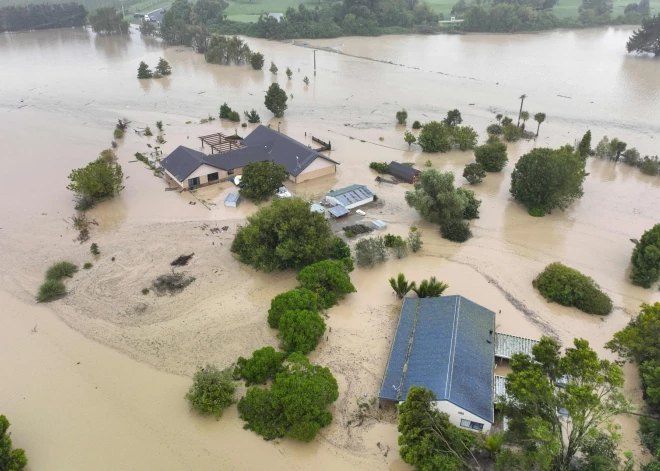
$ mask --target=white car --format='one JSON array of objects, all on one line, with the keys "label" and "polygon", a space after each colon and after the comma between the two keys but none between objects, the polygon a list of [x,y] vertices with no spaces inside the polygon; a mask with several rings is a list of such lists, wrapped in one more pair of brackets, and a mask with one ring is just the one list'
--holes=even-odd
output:
[{"label": "white car", "polygon": [[145,22],[150,22],[151,20],[151,19],[148,15],[144,15],[143,19],[144,19]]},{"label": "white car", "polygon": [[293,196],[291,194],[285,186],[281,186],[276,192],[276,196],[280,198],[289,198]]}]

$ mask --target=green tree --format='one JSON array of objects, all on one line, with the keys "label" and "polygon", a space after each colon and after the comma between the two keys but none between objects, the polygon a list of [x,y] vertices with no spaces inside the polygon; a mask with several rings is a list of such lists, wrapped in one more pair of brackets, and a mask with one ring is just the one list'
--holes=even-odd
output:
[{"label": "green tree", "polygon": [[329,425],[332,421],[332,415],[326,407],[338,399],[338,384],[329,369],[316,365],[312,365],[304,355],[297,353],[290,355],[283,371],[277,374],[270,389],[263,389],[255,387],[248,389],[246,396],[239,401],[238,408],[241,417],[246,423],[245,428],[254,431],[268,440],[286,436],[302,441],[311,442],[322,427]]},{"label": "green tree", "polygon": [[583,194],[582,185],[586,176],[584,161],[577,155],[564,149],[556,150],[545,148],[537,148],[522,156],[517,163],[512,174],[510,191],[514,198],[530,209],[535,208],[541,209],[548,213],[557,208],[564,210],[576,199],[580,198]]},{"label": "green tree", "polygon": [[406,191],[405,198],[408,205],[418,210],[423,218],[431,222],[437,223],[441,224],[450,219],[461,219],[468,202],[459,194],[454,187],[454,174],[450,172],[441,173],[434,169],[429,169],[422,172],[419,179],[414,185],[414,191]]},{"label": "green tree", "polygon": [[441,234],[443,238],[456,242],[461,243],[466,241],[472,237],[472,232],[467,222],[461,219],[453,218],[446,221],[441,224]]},{"label": "green tree", "polygon": [[217,24],[223,22],[223,14],[229,4],[222,0],[196,0],[192,7],[190,18],[192,24],[197,24],[201,23],[208,24]]},{"label": "green tree", "polygon": [[443,123],[449,127],[455,127],[461,124],[463,121],[460,111],[457,109],[447,111],[447,115],[443,121]]},{"label": "green tree", "polygon": [[479,207],[481,203],[481,200],[476,199],[475,194],[472,190],[462,188],[458,188],[456,191],[458,195],[462,197],[466,203],[466,205],[462,215],[463,219],[474,219],[479,218]]},{"label": "green tree", "polygon": [[278,69],[274,62],[271,61],[271,64],[269,70],[273,75],[276,75],[278,71]]},{"label": "green tree", "polygon": [[310,265],[302,269],[295,279],[299,282],[301,288],[307,289],[313,292],[318,296],[320,308],[327,309],[335,305],[341,299],[343,299],[345,294],[351,293],[356,291],[354,285],[351,283],[349,274],[352,269],[352,263],[348,263],[344,260],[336,261],[328,260],[324,260]]},{"label": "green tree", "polygon": [[277,83],[272,83],[269,88],[265,98],[265,104],[266,108],[274,114],[274,116],[279,118],[283,116],[284,112],[287,108],[287,95],[285,91],[281,89]]},{"label": "green tree", "polygon": [[141,23],[139,28],[141,34],[147,36],[156,36],[158,31],[154,23],[150,21],[148,22],[143,19],[142,18]]},{"label": "green tree", "polygon": [[194,30],[191,24],[191,15],[193,4],[185,0],[175,0],[163,17],[160,29],[160,33],[164,41],[170,44],[183,45],[191,46],[194,36]]},{"label": "green tree", "polygon": [[484,177],[486,176],[486,172],[481,164],[477,163],[471,163],[465,166],[462,176],[472,185],[482,182]]},{"label": "green tree", "polygon": [[28,462],[24,449],[12,449],[12,444],[11,435],[8,431],[10,424],[5,415],[0,415],[0,471],[22,471]]},{"label": "green tree", "polygon": [[[498,459],[499,469],[521,469],[517,467],[502,467],[503,462],[516,455],[519,459],[535,464],[536,468],[560,471],[571,471],[574,458],[588,451],[593,436],[615,416],[629,409],[629,405],[622,392],[624,379],[621,367],[607,360],[601,360],[585,339],[574,339],[574,347],[566,348],[564,356],[557,341],[544,336],[532,349],[533,357],[523,354],[515,354],[510,363],[513,372],[507,375],[506,389],[507,397],[503,404],[503,412],[509,419],[509,437],[522,451],[502,453]],[[568,382],[563,388],[556,384],[562,379]],[[566,411],[570,419],[565,418],[557,411]]]},{"label": "green tree", "polygon": [[110,163],[102,159],[98,159],[81,168],[72,170],[69,176],[70,184],[66,187],[78,195],[95,201],[104,198],[113,196],[125,188],[122,186],[123,177],[123,173],[120,165]]},{"label": "green tree", "polygon": [[504,167],[508,161],[507,150],[506,144],[500,141],[497,141],[485,144],[474,149],[476,163],[477,162],[486,172],[500,172]]},{"label": "green tree", "polygon": [[633,284],[647,288],[649,288],[660,279],[660,224],[657,224],[652,228],[644,232],[640,240],[636,245],[632,253],[630,278]]},{"label": "green tree", "polygon": [[416,289],[416,284],[414,281],[408,282],[403,273],[399,273],[396,279],[391,277],[389,280],[390,285],[400,300],[410,291]]},{"label": "green tree", "polygon": [[137,78],[142,79],[151,78],[153,77],[153,73],[150,69],[148,65],[143,61],[141,61],[138,68]]},{"label": "green tree", "polygon": [[652,304],[642,304],[639,314],[630,320],[627,326],[622,330],[614,334],[613,339],[606,344],[607,348],[617,353],[626,360],[635,362],[639,364],[660,359],[660,302]]},{"label": "green tree", "polygon": [[163,131],[163,122],[161,121],[156,121],[156,126],[159,131]]},{"label": "green tree", "polygon": [[287,67],[285,72],[289,80],[292,78],[293,73],[289,67]]},{"label": "green tree", "polygon": [[101,35],[110,34],[129,34],[129,23],[123,19],[122,14],[113,7],[103,7],[96,9],[95,12],[89,15],[89,21],[93,31]]},{"label": "green tree", "polygon": [[536,113],[534,116],[534,120],[538,123],[536,136],[538,137],[540,129],[540,125],[544,122],[546,118],[546,114],[544,113]]},{"label": "green tree", "polygon": [[524,131],[526,121],[529,120],[530,116],[529,112],[527,111],[522,111],[520,114],[520,118],[523,122],[521,129]]},{"label": "green tree", "polygon": [[144,131],[144,135],[147,137],[149,137],[153,136],[153,134],[149,126],[147,126]]},{"label": "green tree", "polygon": [[521,101],[521,102],[518,119],[517,127],[521,126],[520,125],[520,121],[523,110],[523,106],[524,100],[528,97],[526,96],[528,95],[524,94],[519,97]]},{"label": "green tree", "polygon": [[268,312],[268,323],[271,328],[279,328],[279,321],[282,315],[288,311],[297,311],[301,310],[316,311],[320,308],[320,301],[317,294],[310,290],[305,288],[296,288],[277,295],[271,301],[271,307]]},{"label": "green tree", "polygon": [[412,129],[421,129],[422,127],[422,125],[419,120],[415,120],[412,125]]},{"label": "green tree", "polygon": [[436,277],[434,275],[428,279],[424,279],[419,285],[416,289],[415,287],[411,288],[417,295],[419,298],[423,298],[440,297],[445,290],[449,287],[447,284],[441,281],[437,281]]},{"label": "green tree", "polygon": [[422,238],[423,232],[416,227],[412,227],[409,232],[407,239],[407,243],[410,250],[414,253],[418,252],[422,247],[423,243]]},{"label": "green tree", "polygon": [[408,115],[407,111],[404,109],[396,112],[396,115],[397,123],[401,125],[402,124],[406,124],[406,122]]},{"label": "green tree", "polygon": [[235,368],[233,372],[234,379],[244,379],[247,387],[254,384],[266,384],[267,380],[272,379],[282,370],[282,364],[286,357],[286,353],[276,351],[273,347],[267,346],[254,351],[250,358],[239,357]]},{"label": "green tree", "polygon": [[533,286],[549,301],[553,301],[565,306],[573,306],[589,314],[608,315],[613,308],[611,300],[590,277],[586,276],[581,273],[558,262],[549,265],[532,282]]},{"label": "green tree", "polygon": [[604,158],[606,157],[612,159],[613,155],[611,152],[611,148],[609,138],[605,135],[599,142],[594,150],[594,154],[599,157]]},{"label": "green tree", "polygon": [[239,191],[241,196],[256,202],[261,202],[266,200],[274,194],[276,190],[282,186],[282,182],[289,177],[286,167],[273,161],[251,161],[243,168],[242,179],[242,186]]},{"label": "green tree", "polygon": [[514,142],[519,140],[522,136],[522,132],[521,128],[517,126],[512,124],[507,124],[509,125],[504,126],[502,132],[503,130],[503,135],[505,140],[509,142]]},{"label": "green tree", "polygon": [[256,110],[254,109],[253,108],[250,112],[244,111],[244,115],[246,119],[249,123],[259,123],[260,121],[260,117]]},{"label": "green tree", "polygon": [[333,233],[323,215],[311,211],[309,202],[296,197],[277,199],[269,206],[261,208],[254,214],[247,218],[247,224],[239,228],[231,247],[232,252],[237,254],[240,260],[258,269],[268,272],[278,269],[299,269],[326,258],[333,239]]},{"label": "green tree", "polygon": [[478,135],[471,126],[457,126],[452,128],[452,141],[459,146],[459,149],[464,151],[466,150],[473,149],[476,145],[478,141]]},{"label": "green tree", "polygon": [[406,130],[404,136],[404,140],[408,145],[410,149],[411,144],[415,143],[416,142],[416,138],[411,132]]},{"label": "green tree", "polygon": [[642,22],[642,26],[639,30],[635,30],[627,43],[626,47],[628,52],[647,53],[653,54],[656,57],[660,57],[660,15],[656,15],[651,18],[645,18]]},{"label": "green tree", "polygon": [[227,36],[213,34],[204,54],[205,60],[210,63],[226,65],[235,64],[241,64],[249,62],[252,53],[247,43],[242,39],[236,36],[231,37]]},{"label": "green tree", "polygon": [[512,124],[512,118],[505,116],[501,121],[501,125],[503,128],[511,124]]},{"label": "green tree", "polygon": [[424,125],[418,137],[418,143],[424,152],[448,152],[451,148],[451,130],[446,124],[433,121]]},{"label": "green tree", "polygon": [[261,70],[263,67],[265,61],[264,60],[264,55],[259,52],[256,52],[251,55],[250,59],[250,63],[253,69],[256,70]]},{"label": "green tree", "polygon": [[326,327],[325,322],[316,311],[301,310],[295,311],[286,311],[281,317],[279,323],[279,328],[280,332],[278,336],[283,342],[283,349],[287,352],[299,352],[305,354],[313,351],[316,347],[321,336],[325,333]]},{"label": "green tree", "polygon": [[204,368],[200,367],[193,377],[193,383],[185,397],[189,401],[192,408],[203,414],[212,414],[219,418],[221,417],[224,410],[236,401],[234,399],[235,385],[233,381],[231,368],[220,370],[213,365],[207,364]]},{"label": "green tree", "polygon": [[171,75],[172,71],[172,69],[168,62],[161,57],[158,62],[157,66],[155,67],[155,71],[161,75],[164,76]]},{"label": "green tree", "polygon": [[614,161],[618,163],[621,153],[627,148],[627,143],[624,142],[614,137],[610,142],[610,151],[613,156]]},{"label": "green tree", "polygon": [[367,238],[364,238],[357,242],[355,246],[356,262],[359,267],[372,267],[387,260],[387,253],[385,243],[382,237],[371,237]]},{"label": "green tree", "polygon": [[447,414],[439,412],[433,404],[438,400],[433,392],[423,387],[412,386],[407,393],[406,400],[399,407],[398,441],[399,447],[399,453],[403,461],[418,470],[431,471],[457,471],[461,469],[470,469],[470,464],[476,464],[470,460],[472,450],[475,446],[477,438],[476,434],[462,430],[451,423]]},{"label": "green tree", "polygon": [[351,251],[348,245],[345,241],[336,235],[333,239],[331,248],[329,254],[330,258],[337,260],[350,259],[351,257]]},{"label": "green tree", "polygon": [[306,87],[307,86],[308,86],[310,82],[309,78],[306,75],[303,80],[303,81]]},{"label": "green tree", "polygon": [[591,141],[592,135],[590,129],[584,135],[579,144],[577,150],[578,154],[584,159],[585,159],[590,155],[591,151]]}]

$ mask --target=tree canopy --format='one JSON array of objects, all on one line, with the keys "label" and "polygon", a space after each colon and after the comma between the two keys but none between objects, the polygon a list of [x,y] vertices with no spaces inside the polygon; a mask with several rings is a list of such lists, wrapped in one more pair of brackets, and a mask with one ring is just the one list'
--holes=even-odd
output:
[{"label": "tree canopy", "polygon": [[316,311],[306,310],[289,310],[282,315],[279,321],[279,332],[278,336],[283,342],[283,349],[287,352],[299,352],[305,354],[309,353],[315,349],[321,336],[325,333],[326,327],[324,320]]},{"label": "tree canopy", "polygon": [[234,399],[235,386],[232,375],[231,369],[220,370],[213,365],[207,364],[204,368],[200,367],[193,377],[193,383],[185,397],[189,401],[192,408],[203,414],[214,414],[216,418],[220,418],[224,410],[236,401]]},{"label": "tree canopy", "polygon": [[64,3],[33,3],[22,5],[18,5],[16,1],[13,5],[0,7],[0,33],[7,31],[36,30],[41,29],[59,28],[83,26],[87,17],[87,12],[84,6],[74,2]]},{"label": "tree canopy", "polygon": [[120,164],[111,163],[104,159],[100,158],[91,162],[85,167],[72,170],[69,176],[70,183],[66,188],[78,195],[83,196],[92,200],[97,200],[108,197],[112,197],[124,189],[122,184],[123,180],[123,173]]},{"label": "tree canopy", "polygon": [[414,185],[414,190],[406,192],[405,197],[408,205],[418,210],[424,219],[432,222],[441,224],[450,219],[462,219],[464,211],[467,205],[466,199],[457,192],[454,186],[454,174],[450,172],[441,173],[435,169],[430,169],[422,172],[419,179]]},{"label": "tree canopy", "polygon": [[466,165],[462,174],[465,179],[472,185],[482,182],[484,177],[486,176],[486,172],[482,165],[478,163],[471,163]]},{"label": "tree canopy", "polygon": [[[587,452],[593,437],[605,429],[605,425],[616,415],[629,409],[629,405],[622,392],[624,379],[622,369],[616,363],[600,359],[585,339],[574,339],[574,346],[566,349],[563,356],[559,344],[554,340],[544,336],[533,348],[533,357],[523,354],[515,354],[510,363],[513,372],[507,375],[506,390],[507,398],[503,400],[503,412],[509,419],[509,438],[521,451],[504,450],[498,459],[499,469],[533,469],[563,471],[570,471],[573,459],[581,453]],[[526,468],[525,463],[532,464],[535,468]],[[565,419],[566,413],[570,420]]]},{"label": "tree canopy", "polygon": [[504,167],[508,161],[507,150],[506,144],[498,140],[483,145],[475,148],[474,152],[476,162],[482,166],[485,171],[490,172],[500,172]]},{"label": "tree canopy", "polygon": [[548,213],[557,208],[564,210],[576,199],[580,198],[583,194],[582,185],[587,175],[584,162],[578,155],[565,149],[536,148],[521,157],[515,166],[511,179],[511,187],[510,191],[514,198],[523,204],[529,209],[539,209]]},{"label": "tree canopy", "polygon": [[419,470],[430,471],[456,471],[462,469],[467,469],[470,462],[471,451],[476,444],[477,438],[475,433],[460,429],[451,423],[447,414],[439,412],[434,406],[436,399],[434,392],[423,387],[412,386],[409,390],[405,401],[399,407],[399,419],[398,430],[400,434],[398,439],[399,453],[403,461]]},{"label": "tree canopy", "polygon": [[275,163],[274,161],[251,161],[243,168],[242,179],[241,183],[244,185],[240,188],[240,195],[256,202],[261,202],[273,196],[276,190],[282,186],[282,182],[289,177],[288,171],[284,165]]},{"label": "tree canopy", "polygon": [[279,269],[299,269],[327,258],[333,239],[333,233],[323,215],[310,211],[310,203],[300,198],[293,198],[274,199],[271,205],[261,208],[255,213],[247,218],[247,224],[239,228],[231,247],[232,252],[236,253],[241,261],[261,270],[268,272]]},{"label": "tree canopy", "polygon": [[431,122],[424,124],[420,133],[417,139],[418,143],[424,152],[448,152],[451,148],[451,132],[450,127],[443,123],[432,121]]},{"label": "tree canopy", "polygon": [[341,261],[325,260],[310,265],[302,269],[296,278],[299,283],[301,288],[314,292],[318,298],[320,308],[327,309],[335,305],[346,294],[351,293],[356,291],[350,280],[349,274],[353,269],[351,259],[339,260]]},{"label": "tree canopy", "polygon": [[129,23],[123,19],[122,14],[113,7],[103,7],[97,9],[95,12],[89,15],[89,21],[93,31],[99,34],[129,34]]},{"label": "tree canopy", "polygon": [[190,19],[192,24],[197,24],[201,23],[208,24],[216,24],[222,22],[224,10],[229,6],[224,0],[196,0],[191,9]]},{"label": "tree canopy", "polygon": [[13,449],[12,444],[11,435],[8,431],[10,423],[4,415],[0,415],[0,471],[21,471],[26,466],[28,461],[24,449]]},{"label": "tree canopy", "polygon": [[660,15],[655,15],[654,17],[644,19],[641,27],[639,30],[635,30],[627,43],[626,47],[628,52],[647,53],[651,53],[656,57],[660,57]]},{"label": "tree canopy", "polygon": [[632,253],[630,278],[633,284],[641,286],[645,288],[649,288],[660,279],[660,224],[656,224],[654,227],[646,231],[636,245]]},{"label": "tree canopy", "polygon": [[272,83],[269,88],[265,97],[265,101],[264,103],[267,109],[273,113],[275,117],[279,118],[283,116],[285,111],[288,108],[286,103],[288,98],[286,92],[280,88],[279,83]]},{"label": "tree canopy", "polygon": [[338,384],[329,369],[311,364],[305,356],[299,353],[294,353],[289,356],[282,372],[277,374],[270,389],[263,389],[255,387],[248,389],[246,396],[239,401],[238,408],[241,417],[246,423],[244,428],[252,430],[267,440],[287,436],[300,441],[311,442],[322,427],[329,425],[332,421],[332,415],[326,407],[338,399]]},{"label": "tree canopy", "polygon": [[318,295],[314,292],[306,288],[296,288],[277,295],[271,301],[271,307],[268,312],[268,323],[271,328],[278,328],[280,319],[285,312],[290,311],[306,310],[311,311],[317,311],[320,307],[320,301]]},{"label": "tree canopy", "polygon": [[244,379],[247,386],[255,384],[266,384],[267,380],[274,378],[276,374],[282,370],[282,364],[286,357],[286,353],[276,351],[273,347],[267,346],[254,351],[251,358],[239,357],[235,368],[233,372],[234,379]]}]

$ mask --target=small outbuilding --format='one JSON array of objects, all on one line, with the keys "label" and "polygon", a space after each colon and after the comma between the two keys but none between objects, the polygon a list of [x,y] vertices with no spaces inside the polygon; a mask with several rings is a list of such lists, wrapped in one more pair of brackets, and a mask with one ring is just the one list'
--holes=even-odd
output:
[{"label": "small outbuilding", "polygon": [[378,399],[392,401],[399,403],[405,401],[410,387],[414,385],[432,390],[438,398],[434,405],[441,412],[448,414],[450,421],[458,427],[485,433],[489,431],[494,421],[494,397],[495,313],[459,295],[453,295],[434,298],[404,298],[399,320]]},{"label": "small outbuilding", "polygon": [[419,176],[421,171],[412,167],[402,164],[398,162],[392,161],[388,166],[388,173],[403,182],[410,183],[414,183]]},{"label": "small outbuilding", "polygon": [[330,191],[325,198],[326,202],[332,205],[338,205],[342,206],[348,210],[355,208],[374,201],[374,193],[364,185],[356,185],[358,184],[339,189]]},{"label": "small outbuilding", "polygon": [[229,193],[226,198],[224,202],[225,207],[237,207],[240,197],[238,193]]},{"label": "small outbuilding", "polygon": [[340,205],[339,205],[328,209],[328,211],[332,217],[337,218],[347,215],[349,212],[346,208]]}]

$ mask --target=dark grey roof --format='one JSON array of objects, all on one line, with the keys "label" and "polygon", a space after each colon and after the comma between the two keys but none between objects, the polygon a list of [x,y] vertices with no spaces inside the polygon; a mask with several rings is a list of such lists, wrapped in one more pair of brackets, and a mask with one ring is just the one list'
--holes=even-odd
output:
[{"label": "dark grey roof", "polygon": [[[243,167],[252,161],[265,161],[272,160],[276,163],[285,165],[289,174],[297,176],[318,157],[337,164],[337,162],[322,154],[317,152],[282,133],[273,130],[265,126],[261,125],[242,140],[242,148],[223,153],[208,156],[200,152],[180,146],[160,163],[180,181],[184,180],[202,163],[224,170],[231,170]],[[175,168],[182,167],[184,171],[175,174],[169,167]],[[185,171],[201,158],[201,160],[186,175]],[[189,154],[177,151],[181,149],[188,150]]]},{"label": "dark grey roof", "polygon": [[399,320],[379,398],[404,402],[411,385],[422,386],[432,390],[439,400],[446,400],[492,423],[494,419],[493,414],[494,334],[495,324],[495,313],[461,296],[454,295],[437,298],[405,298]]},{"label": "dark grey roof", "polygon": [[160,163],[163,167],[179,181],[183,181],[199,167],[207,156],[203,153],[183,146],[179,146],[164,159]]},{"label": "dark grey roof", "polygon": [[388,166],[388,173],[393,176],[403,181],[412,183],[415,176],[421,172],[413,167],[406,166],[398,162],[392,161]]}]

